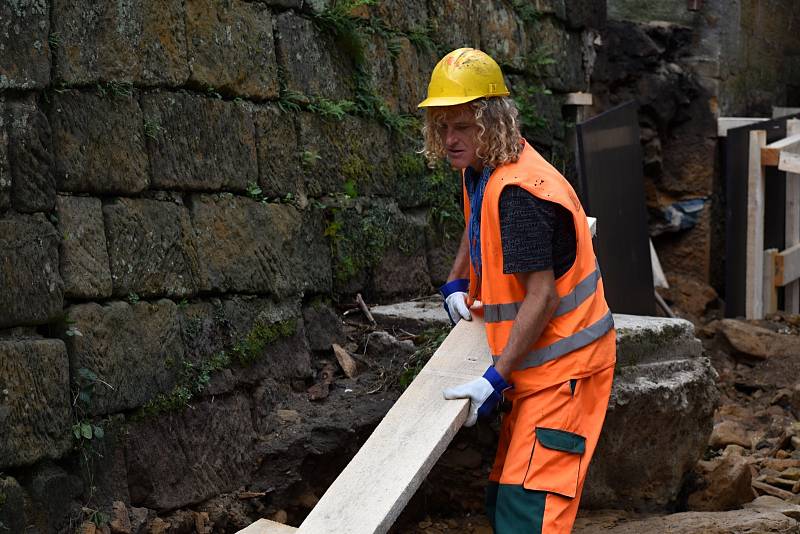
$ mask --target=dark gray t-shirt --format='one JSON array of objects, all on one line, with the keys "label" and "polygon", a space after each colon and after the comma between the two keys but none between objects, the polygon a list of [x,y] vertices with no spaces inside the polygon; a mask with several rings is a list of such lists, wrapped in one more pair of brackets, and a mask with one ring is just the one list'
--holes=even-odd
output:
[{"label": "dark gray t-shirt", "polygon": [[501,236],[504,264],[503,270],[505,274],[539,271],[553,269],[555,278],[559,278],[571,268],[576,256],[576,235],[571,213],[565,208],[558,204],[540,199],[519,186],[508,186],[503,189],[500,199],[500,214]]}]

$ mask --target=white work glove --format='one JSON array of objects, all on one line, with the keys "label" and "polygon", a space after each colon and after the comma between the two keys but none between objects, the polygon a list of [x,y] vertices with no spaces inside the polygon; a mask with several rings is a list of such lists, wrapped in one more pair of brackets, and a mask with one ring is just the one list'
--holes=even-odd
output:
[{"label": "white work glove", "polygon": [[453,325],[462,319],[471,320],[471,314],[466,303],[469,280],[463,279],[457,279],[443,285],[439,290],[444,298],[444,307]]},{"label": "white work glove", "polygon": [[466,428],[474,425],[479,417],[486,417],[491,415],[503,397],[503,392],[511,387],[496,370],[494,366],[490,366],[482,377],[458,386],[443,390],[444,399],[449,400],[465,398],[470,398],[470,406],[468,416],[464,424]]}]

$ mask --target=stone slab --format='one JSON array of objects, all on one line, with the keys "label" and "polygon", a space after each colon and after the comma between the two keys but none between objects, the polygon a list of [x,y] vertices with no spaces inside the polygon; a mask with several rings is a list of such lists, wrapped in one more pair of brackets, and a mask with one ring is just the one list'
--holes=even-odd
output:
[{"label": "stone slab", "polygon": [[309,96],[323,97],[332,100],[353,99],[355,86],[353,77],[355,73],[350,55],[338,50],[336,44],[330,35],[321,31],[309,20],[288,11],[277,16],[275,20],[278,64],[285,74],[286,90]]},{"label": "stone slab", "polygon": [[615,326],[617,330],[618,360],[617,367],[625,367],[645,363],[676,360],[699,357],[702,352],[702,346],[699,340],[694,337],[694,327],[692,323],[684,319],[676,319],[618,314],[614,314]]},{"label": "stone slab", "polygon": [[259,99],[278,97],[278,75],[272,26],[273,22],[270,10],[262,4],[239,1],[223,2],[212,0],[187,0],[186,6],[189,64],[191,72],[190,81],[201,86],[208,86],[229,94]]},{"label": "stone slab", "polygon": [[118,198],[102,207],[106,230],[108,251],[114,295],[126,297],[132,292],[142,296],[186,296],[196,293],[204,284],[196,241],[188,210],[182,205],[174,202],[145,199]]},{"label": "stone slab", "polygon": [[418,47],[405,37],[400,37],[396,40],[400,50],[394,61],[395,67],[395,76],[390,80],[395,88],[397,96],[397,110],[402,113],[416,115],[418,111],[417,105],[427,96],[427,81],[432,71],[439,59],[435,50]]},{"label": "stone slab", "polygon": [[648,511],[665,509],[676,499],[685,478],[705,451],[713,425],[713,415],[719,395],[716,385],[717,374],[706,357],[645,363],[618,368],[602,433],[582,498],[582,504],[589,508],[615,507]]},{"label": "stone slab", "polygon": [[445,50],[449,51],[457,48],[466,47],[480,48],[480,22],[477,17],[480,0],[443,0],[429,3],[430,26],[437,43]]},{"label": "stone slab", "polygon": [[205,290],[269,294],[280,298],[300,294],[305,291],[316,293],[327,293],[331,288],[330,254],[324,235],[325,228],[321,212],[314,211],[301,212],[289,205],[265,203],[242,197],[223,195],[198,195],[192,198],[191,209],[193,224],[196,231],[199,255],[204,269]]},{"label": "stone slab", "polygon": [[250,183],[256,183],[258,179],[254,122],[251,114],[243,104],[186,93],[153,92],[141,97],[147,141],[147,146],[152,168],[152,184],[154,188],[177,190],[212,191],[226,190],[244,192]]},{"label": "stone slab", "polygon": [[241,393],[203,401],[180,413],[169,413],[147,418],[129,426],[126,453],[131,504],[154,509],[161,512],[198,503],[221,493],[234,490],[249,483],[249,474],[258,467],[256,439],[250,404],[246,396]]},{"label": "stone slab", "polygon": [[40,214],[35,215],[12,215],[0,220],[0,250],[4,251],[0,258],[0,327],[37,324],[45,323],[61,314],[63,302],[63,282],[59,274],[59,238],[53,226]]},{"label": "stone slab", "polygon": [[47,119],[38,107],[34,97],[16,101],[8,101],[6,105],[8,140],[8,157],[12,182],[11,203],[16,211],[26,213],[52,210],[55,200],[56,189],[53,171],[53,153],[51,143],[51,130]]},{"label": "stone slab", "polygon": [[148,164],[143,126],[143,116],[137,100],[131,97],[71,91],[54,94],[49,116],[53,132],[53,147],[55,155],[56,180],[59,191],[98,193],[132,194],[140,192],[148,187]]},{"label": "stone slab", "polygon": [[139,86],[180,86],[187,80],[189,72],[183,2],[179,0],[145,0],[137,2],[126,0],[112,0],[88,3],[82,0],[53,0],[53,33],[58,36],[57,56],[55,77],[69,85],[87,85],[112,81],[135,83]]},{"label": "stone slab", "polygon": [[551,59],[552,63],[545,65],[527,64],[526,70],[541,78],[549,89],[559,92],[571,92],[586,91],[588,87],[588,82],[584,68],[584,49],[585,45],[581,32],[567,31],[559,20],[549,18],[543,18],[533,25],[528,33],[530,54],[532,58],[546,58]]},{"label": "stone slab", "polygon": [[509,3],[499,0],[484,1],[479,2],[478,18],[481,22],[480,27],[481,49],[485,51],[500,64],[510,66],[516,69],[523,69],[530,44],[527,39],[524,23]]},{"label": "stone slab", "polygon": [[50,80],[51,49],[48,40],[50,30],[50,5],[46,0],[17,0],[3,2],[0,7],[0,90],[7,89],[32,90],[46,87]]},{"label": "stone slab", "polygon": [[66,348],[62,341],[51,339],[29,339],[25,340],[0,340],[0,427],[4,428],[0,436],[0,469],[32,464],[44,458],[58,458],[69,449],[71,442],[71,417],[69,371],[69,363]]},{"label": "stone slab", "polygon": [[391,138],[388,130],[377,122],[360,117],[346,116],[342,120],[326,119],[317,114],[303,112],[299,118],[300,151],[307,195],[311,197],[344,192],[345,184],[355,189],[356,196],[379,195],[389,195],[392,189]]},{"label": "stone slab", "polygon": [[153,302],[141,301],[134,304],[116,301],[102,306],[96,303],[73,305],[66,310],[69,323],[65,324],[63,337],[69,350],[71,371],[75,377],[82,368],[89,369],[114,389],[98,384],[95,388],[88,412],[93,415],[105,415],[139,407],[160,393],[168,392],[175,384],[181,369],[184,351],[176,303],[163,299]]},{"label": "stone slab", "polygon": [[111,296],[113,289],[105,233],[101,200],[97,198],[59,195],[56,201],[56,207],[58,220],[57,227],[61,237],[60,272],[65,284],[65,296],[69,298],[105,298]]},{"label": "stone slab", "polygon": [[7,121],[4,119],[3,106],[0,102],[0,215],[10,208],[11,200],[11,192],[12,184],[10,167],[8,155],[9,148],[8,143],[8,136],[6,126]]},{"label": "stone slab", "polygon": [[263,194],[268,197],[286,198],[287,193],[299,199],[305,192],[302,173],[297,171],[303,165],[312,163],[315,158],[311,153],[304,159],[298,145],[298,126],[295,113],[281,111],[277,105],[257,106],[254,111],[259,178],[258,182]]}]

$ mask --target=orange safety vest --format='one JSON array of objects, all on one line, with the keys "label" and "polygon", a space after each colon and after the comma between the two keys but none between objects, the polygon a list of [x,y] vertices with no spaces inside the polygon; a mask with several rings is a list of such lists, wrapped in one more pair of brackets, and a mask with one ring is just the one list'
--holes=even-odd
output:
[{"label": "orange safety vest", "polygon": [[[504,274],[500,227],[499,202],[502,189],[509,185],[520,186],[538,198],[560,204],[572,214],[576,235],[576,258],[571,268],[554,282],[560,303],[553,316],[512,375],[513,395],[538,391],[569,379],[588,376],[614,365],[616,358],[616,338],[612,316],[604,297],[603,284],[593,247],[586,215],[573,189],[567,180],[526,142],[518,162],[498,166],[487,181],[481,208],[481,235],[482,279],[478,280],[470,261],[470,283],[469,304],[481,301],[489,346],[496,362],[505,348],[517,313],[526,294],[526,289],[514,275]],[[470,204],[464,187],[464,201],[465,218],[469,221]]]}]

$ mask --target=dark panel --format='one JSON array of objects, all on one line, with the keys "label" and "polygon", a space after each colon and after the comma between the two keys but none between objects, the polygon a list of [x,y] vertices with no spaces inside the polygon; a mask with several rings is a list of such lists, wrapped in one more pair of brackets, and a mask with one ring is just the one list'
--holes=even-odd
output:
[{"label": "dark panel", "polygon": [[653,315],[655,310],[652,270],[650,259],[648,230],[637,107],[635,102],[628,102],[577,125],[578,152],[581,200],[588,214],[598,219],[597,236],[594,241],[595,248],[602,271],[606,297],[611,310],[617,313]]},{"label": "dark panel", "polygon": [[[784,138],[786,134],[786,118],[800,118],[799,114],[728,130],[723,146],[725,195],[726,199],[725,290],[725,316],[730,317],[745,316],[747,196],[748,190],[747,184],[749,159],[749,131],[762,130],[767,131],[767,144]],[[765,248],[783,249],[785,241],[785,180],[782,173],[775,168],[768,168],[766,176],[765,202],[764,241]]]}]

